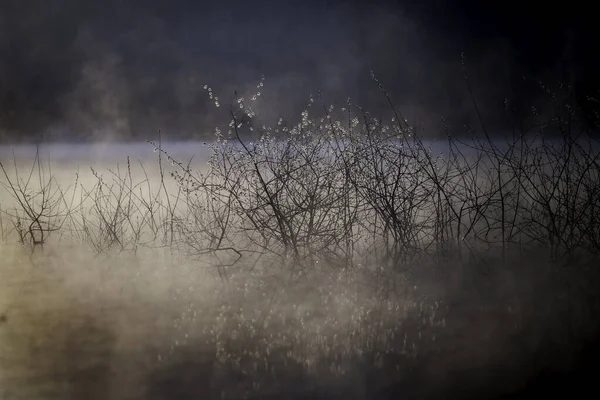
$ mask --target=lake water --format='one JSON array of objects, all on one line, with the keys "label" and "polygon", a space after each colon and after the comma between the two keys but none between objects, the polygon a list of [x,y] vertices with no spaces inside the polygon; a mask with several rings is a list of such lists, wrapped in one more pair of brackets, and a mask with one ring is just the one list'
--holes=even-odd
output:
[{"label": "lake water", "polygon": [[[303,297],[293,298],[290,289],[280,303],[264,297],[263,283],[241,277],[225,285],[216,271],[161,248],[139,248],[137,253],[97,254],[90,247],[57,234],[42,248],[29,249],[18,244],[6,214],[2,218],[4,237],[0,242],[0,399],[143,399],[236,398],[299,398],[319,394],[328,398],[372,398],[374,392],[382,395],[393,382],[402,382],[407,394],[421,398],[433,393],[433,386],[450,387],[457,376],[474,376],[480,386],[492,380],[493,371],[510,371],[521,348],[506,344],[517,328],[508,309],[477,314],[477,321],[464,328],[462,322],[450,330],[451,350],[423,355],[428,365],[418,372],[407,354],[423,345],[433,349],[441,341],[438,330],[446,326],[443,309],[433,296],[426,303],[410,298],[382,307],[390,312],[389,319],[403,322],[415,309],[427,329],[403,332],[375,324],[387,319],[377,317],[371,331],[362,327],[376,311],[381,313],[348,276],[313,282],[302,294],[317,289],[334,299],[330,315]],[[93,185],[96,179],[89,167],[109,178],[116,167],[125,168],[129,156],[135,180],[144,180],[143,164],[151,181],[157,179],[157,154],[149,143],[130,144],[80,144],[42,145],[40,155],[47,174],[52,173],[63,188],[73,184],[77,172],[82,185]],[[35,146],[0,146],[0,160],[11,174],[14,154],[21,177],[26,177],[35,153]],[[163,145],[173,158],[187,162],[193,155],[196,168],[204,166],[210,150],[201,143],[180,142]],[[304,370],[314,361],[314,354],[331,348],[348,357],[340,362],[332,349],[327,371],[309,374]],[[349,348],[363,353],[363,343],[371,343],[380,355],[367,360],[347,355]],[[9,209],[14,202],[5,188],[0,186],[0,208]],[[434,153],[446,151],[442,142],[432,145]],[[240,335],[250,335],[254,339],[245,345]],[[530,288],[519,281],[524,294],[529,297]],[[227,345],[231,359],[221,353]],[[531,261],[523,261],[524,270],[531,266]],[[494,279],[499,281],[507,277],[498,273]],[[278,316],[264,315],[274,309]],[[365,341],[357,346],[356,336]],[[263,349],[273,351],[264,357]],[[263,321],[270,321],[270,332]]]}]

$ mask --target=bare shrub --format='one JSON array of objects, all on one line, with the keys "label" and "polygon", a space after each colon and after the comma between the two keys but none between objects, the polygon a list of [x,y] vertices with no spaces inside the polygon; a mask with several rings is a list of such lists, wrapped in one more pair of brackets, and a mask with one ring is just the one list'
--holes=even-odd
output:
[{"label": "bare shrub", "polygon": [[[373,77],[390,103],[393,119],[383,121],[349,101],[339,110],[311,97],[297,124],[281,120],[272,126],[256,127],[254,105],[259,92],[248,101],[237,94],[227,112],[228,127],[216,128],[207,167],[174,158],[160,139],[150,142],[158,156],[159,182],[153,181],[140,162],[143,177],[136,181],[128,158],[126,169],[92,170],[95,180],[92,188],[82,188],[80,203],[66,202],[64,192],[47,183],[37,157],[28,179],[13,179],[1,163],[8,189],[18,203],[14,211],[6,211],[21,239],[35,245],[69,222],[69,233],[88,243],[97,252],[138,252],[140,248],[164,248],[190,262],[192,271],[206,266],[217,272],[230,296],[206,306],[209,324],[193,322],[197,312],[189,304],[178,323],[192,324],[211,347],[219,366],[254,378],[286,363],[318,373],[340,374],[350,362],[398,367],[401,363],[449,344],[440,337],[447,324],[464,333],[463,321],[489,315],[476,346],[466,334],[459,340],[462,352],[474,351],[468,347],[501,344],[517,331],[538,338],[550,325],[556,338],[573,334],[575,307],[584,302],[589,316],[599,309],[597,260],[600,254],[600,175],[598,142],[579,127],[572,103],[558,104],[554,116],[519,122],[508,137],[496,138],[488,132],[470,87],[480,132],[469,126],[463,136],[447,129],[444,143],[428,141],[406,121],[378,80]],[[40,186],[32,187],[29,183],[37,170]],[[528,337],[514,339],[519,352]],[[165,177],[171,177],[178,187],[169,190]],[[211,88],[209,98],[222,107]],[[495,335],[497,343],[486,342],[488,335]],[[188,339],[188,330],[178,340]]]},{"label": "bare shrub", "polygon": [[6,190],[16,203],[15,208],[2,209],[1,212],[8,216],[20,243],[32,246],[32,251],[37,245],[42,246],[49,238],[52,233],[60,231],[71,216],[76,207],[74,202],[75,196],[75,189],[78,183],[77,177],[73,186],[63,189],[52,174],[51,165],[46,168],[40,159],[39,146],[36,145],[36,150],[34,158],[28,173],[23,176],[19,171],[16,159],[13,153],[14,177],[8,172],[5,165],[0,161],[0,167],[5,179],[0,185]]}]

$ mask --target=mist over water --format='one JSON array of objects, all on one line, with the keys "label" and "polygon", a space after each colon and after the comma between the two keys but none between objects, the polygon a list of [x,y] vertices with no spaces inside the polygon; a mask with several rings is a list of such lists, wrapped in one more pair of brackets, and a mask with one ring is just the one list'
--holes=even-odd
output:
[{"label": "mist over water", "polygon": [[[74,225],[52,233],[43,246],[20,245],[9,215],[3,212],[0,251],[0,383],[2,399],[132,399],[184,399],[199,395],[205,398],[301,398],[307,396],[329,398],[457,397],[488,398],[523,386],[543,368],[559,375],[576,364],[578,351],[595,327],[585,295],[596,286],[592,263],[555,265],[544,246],[501,252],[498,247],[446,255],[440,269],[428,256],[414,258],[407,272],[385,275],[376,263],[343,270],[319,257],[303,277],[291,277],[289,267],[276,257],[254,260],[251,254],[232,267],[220,267],[236,257],[231,253],[206,254],[185,248],[144,242],[143,236],[131,245],[102,247],[104,237]],[[139,200],[155,196],[161,183],[158,155],[164,164],[165,183],[173,200],[179,186],[169,173],[178,169],[167,156],[181,161],[201,173],[208,171],[208,143],[162,143],[159,152],[149,143],[82,145],[42,145],[39,152],[46,178],[53,174],[61,188],[71,188],[78,173],[79,195],[96,187],[100,176],[107,184],[102,193],[130,175]],[[11,161],[14,153],[20,178],[27,178],[36,150],[34,146],[3,146],[0,159],[10,175],[15,173]],[[18,206],[5,185],[0,191],[0,209],[10,212]],[[446,151],[441,142],[427,142],[433,153]],[[93,201],[83,211],[92,220]],[[563,275],[565,267],[571,269],[568,284]]]},{"label": "mist over water", "polygon": [[243,2],[143,1],[5,0],[0,3],[0,58],[9,60],[0,64],[0,399],[297,399],[497,398],[515,391],[574,396],[574,388],[592,387],[600,304],[600,193],[596,61],[590,62],[597,39],[571,4],[532,10],[521,4],[446,5],[439,2]]}]

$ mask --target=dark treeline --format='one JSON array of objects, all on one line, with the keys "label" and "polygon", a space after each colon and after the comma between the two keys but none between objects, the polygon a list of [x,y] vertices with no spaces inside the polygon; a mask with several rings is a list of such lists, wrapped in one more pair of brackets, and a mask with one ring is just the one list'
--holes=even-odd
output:
[{"label": "dark treeline", "polygon": [[524,75],[534,84],[541,80],[552,87],[558,81],[572,87],[572,93],[588,121],[595,121],[594,100],[600,87],[595,77],[598,65],[592,53],[599,41],[587,13],[574,2],[544,6],[486,2],[485,6],[464,0],[460,5],[438,1],[386,3],[367,3],[330,1],[281,4],[267,1],[258,4],[229,1],[213,5],[189,1],[107,1],[90,3],[67,0],[54,2],[6,0],[0,6],[0,141],[9,142],[36,139],[76,141],[89,140],[145,140],[159,128],[178,138],[202,137],[222,121],[202,87],[211,85],[226,107],[237,89],[242,95],[252,90],[263,75],[267,78],[262,108],[256,115],[268,124],[283,118],[298,118],[310,94],[322,90],[328,103],[343,104],[348,96],[373,112],[387,113],[387,104],[370,78],[370,70],[375,72],[414,125],[424,125],[430,136],[440,135],[442,118],[457,129],[473,124],[473,107],[464,82],[462,52],[466,56],[470,80],[481,110],[492,128],[509,129],[512,123],[505,115],[506,98],[525,109],[542,108],[539,87],[521,82]]}]

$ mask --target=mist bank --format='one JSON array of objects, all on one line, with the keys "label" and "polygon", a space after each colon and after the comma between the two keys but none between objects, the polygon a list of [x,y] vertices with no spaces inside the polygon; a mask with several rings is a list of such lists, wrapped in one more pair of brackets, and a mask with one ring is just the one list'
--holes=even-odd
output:
[{"label": "mist bank", "polygon": [[[221,91],[206,85],[199,89],[203,111],[195,110],[190,113],[175,106],[167,113],[149,111],[138,114],[119,108],[114,110],[118,115],[107,114],[91,117],[87,116],[77,122],[68,118],[43,127],[33,127],[22,130],[0,125],[0,145],[36,143],[77,144],[118,143],[128,144],[160,138],[167,142],[190,141],[213,141],[216,129],[226,131],[233,112],[237,111],[240,99],[252,108],[250,118],[245,121],[245,129],[238,133],[249,140],[258,138],[267,131],[298,124],[307,112],[310,118],[328,118],[327,123],[335,122],[347,127],[353,119],[375,118],[382,124],[393,124],[394,119],[400,118],[423,140],[444,140],[449,136],[466,140],[476,139],[511,140],[518,136],[545,136],[550,139],[566,135],[597,135],[599,130],[597,97],[586,97],[585,101],[579,100],[572,87],[561,83],[546,86],[542,83],[527,82],[529,94],[498,93],[493,97],[478,88],[471,78],[461,83],[462,99],[454,104],[461,109],[442,109],[420,102],[417,98],[405,99],[388,90],[377,77],[366,101],[345,95],[329,95],[318,90],[310,91],[303,87],[283,93],[277,88],[273,91],[268,81],[263,85],[265,78],[247,86],[243,91],[231,90],[230,94],[223,95]],[[34,117],[31,122],[40,121]]]},{"label": "mist bank", "polygon": [[[54,141],[140,140],[159,129],[190,138],[213,129],[218,120],[202,89],[205,84],[218,91],[224,105],[238,93],[244,96],[264,75],[268,81],[267,100],[260,114],[265,122],[300,114],[309,94],[321,90],[327,102],[342,102],[348,97],[376,114],[384,113],[388,105],[368,75],[373,71],[393,96],[396,104],[415,125],[433,126],[426,134],[435,135],[442,117],[453,126],[473,125],[472,106],[464,80],[465,65],[478,102],[491,127],[500,128],[506,123],[503,107],[505,98],[522,103],[525,110],[540,96],[532,87],[523,87],[522,77],[552,85],[558,80],[572,87],[574,96],[590,111],[588,96],[597,95],[596,70],[591,55],[597,38],[584,23],[566,23],[560,17],[574,12],[561,9],[542,18],[522,7],[516,16],[510,6],[507,13],[489,11],[501,7],[454,7],[426,2],[398,4],[339,2],[300,4],[225,2],[210,5],[178,0],[170,3],[105,1],[86,5],[72,0],[55,1],[51,7],[37,0],[21,1],[6,0],[0,7],[0,56],[9,61],[0,66],[0,141],[35,141],[42,135]],[[480,15],[468,15],[475,8]],[[501,14],[504,19],[493,23]]]}]

